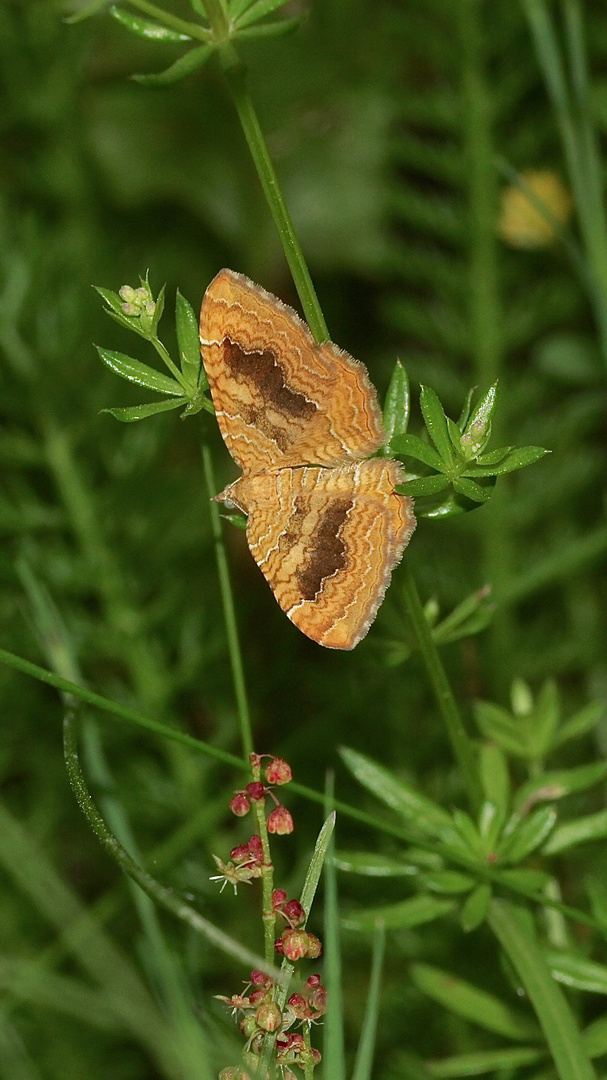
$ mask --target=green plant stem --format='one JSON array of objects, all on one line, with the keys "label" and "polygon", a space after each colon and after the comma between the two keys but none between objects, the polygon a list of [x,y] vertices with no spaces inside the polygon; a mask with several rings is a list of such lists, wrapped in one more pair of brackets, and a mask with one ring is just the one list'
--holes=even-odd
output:
[{"label": "green plant stem", "polygon": [[511,903],[501,900],[493,900],[490,906],[488,921],[504,952],[515,969],[538,1017],[561,1080],[595,1080],[595,1075],[573,1014],[562,991],[553,978],[548,965],[534,937],[532,927],[525,915]]},{"label": "green plant stem", "polygon": [[406,609],[434,695],[448,732],[455,758],[459,766],[467,792],[470,805],[475,813],[480,808],[483,796],[475,760],[473,746],[465,730],[459,710],[425,616],[417,588],[411,572],[405,559],[401,578]]},{"label": "green plant stem", "polygon": [[73,710],[67,709],[64,720],[64,751],[69,780],[78,803],[90,826],[106,849],[125,872],[154,900],[207,939],[224,953],[235,958],[241,963],[266,971],[275,979],[282,979],[280,971],[262,961],[260,957],[225,934],[179,897],[174,890],[163,886],[139,865],[135,861],[122,846],[110,830],[99,813],[88,790],[78,757],[76,733],[76,716]]},{"label": "green plant stem", "polygon": [[230,91],[272,216],[302,305],[306,320],[315,339],[319,343],[329,340],[329,334],[303,253],[295,232],[290,216],[248,88],[245,69],[232,45],[227,43],[220,51],[225,78]]},{"label": "green plant stem", "polygon": [[234,688],[238,712],[243,753],[248,758],[254,752],[254,748],[246,686],[232,591],[223,537],[218,504],[212,500],[217,491],[211,455],[208,447],[203,444],[202,451],[203,467],[206,485],[210,500],[210,512],[212,533],[214,542],[222,602]]}]

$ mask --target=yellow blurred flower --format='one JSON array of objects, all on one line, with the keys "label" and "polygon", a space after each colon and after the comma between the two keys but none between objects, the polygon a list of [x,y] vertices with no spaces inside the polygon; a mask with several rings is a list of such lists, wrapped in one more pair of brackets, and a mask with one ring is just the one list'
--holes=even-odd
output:
[{"label": "yellow blurred flower", "polygon": [[[532,248],[548,246],[556,240],[556,233],[550,219],[563,226],[569,221],[573,207],[573,201],[570,193],[557,174],[549,170],[527,170],[521,174],[521,178],[532,197],[531,200],[525,191],[513,186],[507,187],[502,191],[500,199],[500,212],[497,229],[502,239],[512,246],[519,248]],[[546,207],[545,217],[533,200],[533,198]]]}]

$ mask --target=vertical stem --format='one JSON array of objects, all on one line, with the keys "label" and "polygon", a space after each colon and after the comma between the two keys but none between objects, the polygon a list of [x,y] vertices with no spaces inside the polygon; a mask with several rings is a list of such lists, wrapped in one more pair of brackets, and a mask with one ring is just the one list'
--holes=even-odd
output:
[{"label": "vertical stem", "polygon": [[221,51],[225,77],[230,91],[271,213],[310,329],[316,341],[320,343],[329,340],[329,334],[307,265],[291,219],[247,85],[246,72],[233,46],[225,45]]},{"label": "vertical stem", "polygon": [[460,713],[426,619],[415,582],[405,559],[402,571],[403,589],[407,612],[440,712],[445,722],[455,757],[461,771],[466,786],[469,802],[473,810],[477,811],[481,806],[483,797],[472,744],[465,730]]},{"label": "vertical stem", "polygon": [[[248,758],[254,749],[249,707],[232,591],[223,537],[219,511],[216,502],[210,501],[211,525],[216,557],[222,602],[234,688],[239,718],[243,754]],[[216,492],[216,486],[211,455],[208,447],[203,444],[202,455],[205,480],[210,500]]]},{"label": "vertical stem", "polygon": [[[491,101],[484,73],[484,46],[481,22],[483,0],[461,0],[459,7],[460,35],[462,50],[462,98],[463,137],[467,163],[469,232],[469,310],[475,377],[482,386],[494,383],[500,375],[503,346],[501,328],[502,320],[499,293],[496,228],[497,184],[491,128]],[[508,519],[508,482],[502,478],[489,511],[481,520],[482,573],[497,594],[514,574],[513,546],[511,540],[511,526]],[[491,667],[497,676],[499,690],[504,693],[511,679],[510,658],[514,652],[516,634],[514,612],[498,607],[490,632],[489,641],[494,661]]]}]

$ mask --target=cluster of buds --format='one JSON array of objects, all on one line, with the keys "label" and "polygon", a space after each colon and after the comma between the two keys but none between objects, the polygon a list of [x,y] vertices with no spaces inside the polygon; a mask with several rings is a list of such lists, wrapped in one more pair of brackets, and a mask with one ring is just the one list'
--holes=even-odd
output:
[{"label": "cluster of buds", "polygon": [[149,287],[147,283],[137,288],[127,285],[122,286],[119,290],[119,296],[123,301],[122,310],[125,315],[138,317],[145,316],[152,320],[156,310],[156,305],[150,292]]},{"label": "cluster of buds", "polygon": [[230,802],[230,809],[238,817],[244,817],[250,812],[251,805],[264,802],[269,795],[276,805],[267,818],[267,831],[279,835],[289,835],[294,829],[292,815],[278,800],[274,794],[270,785],[279,786],[290,782],[292,778],[291,768],[285,760],[268,755],[251,754],[250,761],[254,775],[260,776],[263,757],[269,757],[269,762],[265,769],[265,783],[260,779],[255,779],[243,789],[235,792]]},{"label": "cluster of buds", "polygon": [[[234,1015],[242,1014],[238,1022],[238,1027],[247,1040],[246,1051],[256,1057],[261,1053],[264,1038],[267,1033],[277,1033],[276,1048],[276,1062],[282,1069],[285,1080],[297,1080],[288,1067],[292,1065],[303,1068],[308,1064],[317,1065],[321,1058],[319,1051],[309,1045],[309,1040],[300,1032],[292,1032],[288,1029],[298,1022],[307,1032],[310,1024],[319,1020],[326,1010],[326,989],[321,983],[319,974],[310,976],[300,991],[291,995],[283,1012],[274,999],[274,981],[260,970],[255,969],[251,973],[249,982],[242,994],[235,994],[230,998],[220,995],[216,996],[231,1008]],[[229,1067],[220,1073],[219,1080],[247,1080],[248,1074],[239,1067]]]}]

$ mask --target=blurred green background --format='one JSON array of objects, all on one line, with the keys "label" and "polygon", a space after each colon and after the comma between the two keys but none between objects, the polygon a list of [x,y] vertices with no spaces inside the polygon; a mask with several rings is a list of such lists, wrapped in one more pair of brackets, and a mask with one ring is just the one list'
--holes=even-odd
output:
[{"label": "blurred green background", "polygon": [[[605,365],[591,301],[562,244],[499,238],[501,168],[547,171],[570,187],[558,132],[522,7],[474,0],[312,0],[303,27],[292,36],[243,44],[253,97],[334,341],[365,362],[382,397],[397,356],[405,363],[414,386],[430,384],[456,419],[470,386],[502,381],[498,443],[543,445],[552,455],[499,487],[487,507],[451,520],[421,520],[408,553],[424,600],[434,596],[444,614],[471,592],[491,583],[496,610],[489,630],[445,648],[444,658],[465,711],[476,696],[507,704],[511,678],[557,678],[568,709],[607,695],[605,595]],[[223,265],[241,271],[297,307],[296,296],[231,103],[213,59],[196,76],[163,90],[130,82],[129,75],[165,68],[178,53],[138,39],[105,14],[70,27],[63,19],[73,9],[49,0],[3,0],[0,4],[0,472],[0,645],[46,666],[61,664],[99,692],[238,754],[237,723],[199,450],[203,439],[212,445],[219,487],[237,475],[210,416],[203,413],[182,423],[176,412],[124,426],[99,410],[150,399],[102,367],[92,342],[152,361],[151,351],[105,317],[93,283],[116,290],[149,271],[153,289],[167,284],[167,310],[160,334],[173,347],[172,310],[177,286],[197,310],[207,284]],[[143,942],[150,931],[119,872],[90,833],[67,785],[61,750],[61,702],[54,691],[0,666],[2,714],[0,844],[0,1075],[11,1080],[70,1077],[140,1080],[173,1075],[155,1030],[154,974]],[[459,797],[459,782],[421,666],[405,656],[409,642],[397,575],[370,635],[351,655],[325,651],[303,638],[280,612],[246,549],[243,533],[226,529],[257,747],[288,758],[298,780],[322,788],[327,768],[337,767],[339,796],[367,802],[339,767],[334,748],[343,741],[388,763],[448,805]],[[227,812],[228,795],[241,778],[105,717],[90,732],[102,743],[108,774],[94,776],[100,800],[113,792],[161,880],[194,897],[203,912],[253,948],[261,947],[252,888],[235,898],[209,884],[212,851],[223,856],[243,837]],[[448,923],[396,936],[385,985],[377,1075],[388,1077],[396,1052],[409,1045],[422,1055],[475,1049],[479,1036],[429,1003],[402,978],[405,963],[417,957],[499,983],[495,947],[482,931],[466,940]],[[162,915],[161,924],[198,1014],[213,1031],[211,1060],[220,1068],[232,1027],[211,994],[236,992],[245,973]],[[592,116],[602,140],[607,130],[607,15],[601,2],[586,8]],[[293,799],[297,831],[284,848],[284,887],[297,890],[322,814]],[[347,1032],[358,1032],[368,968],[368,941],[348,938],[345,977]],[[97,929],[84,946],[65,940],[82,903],[91,907]],[[587,866],[580,855],[565,880],[573,900]],[[379,887],[344,882],[344,892],[367,904]],[[112,973],[134,1006],[118,1017]],[[355,826],[342,824],[340,842],[359,843]],[[381,887],[381,899],[401,894],[394,884]],[[416,405],[411,430],[421,430]]]}]

